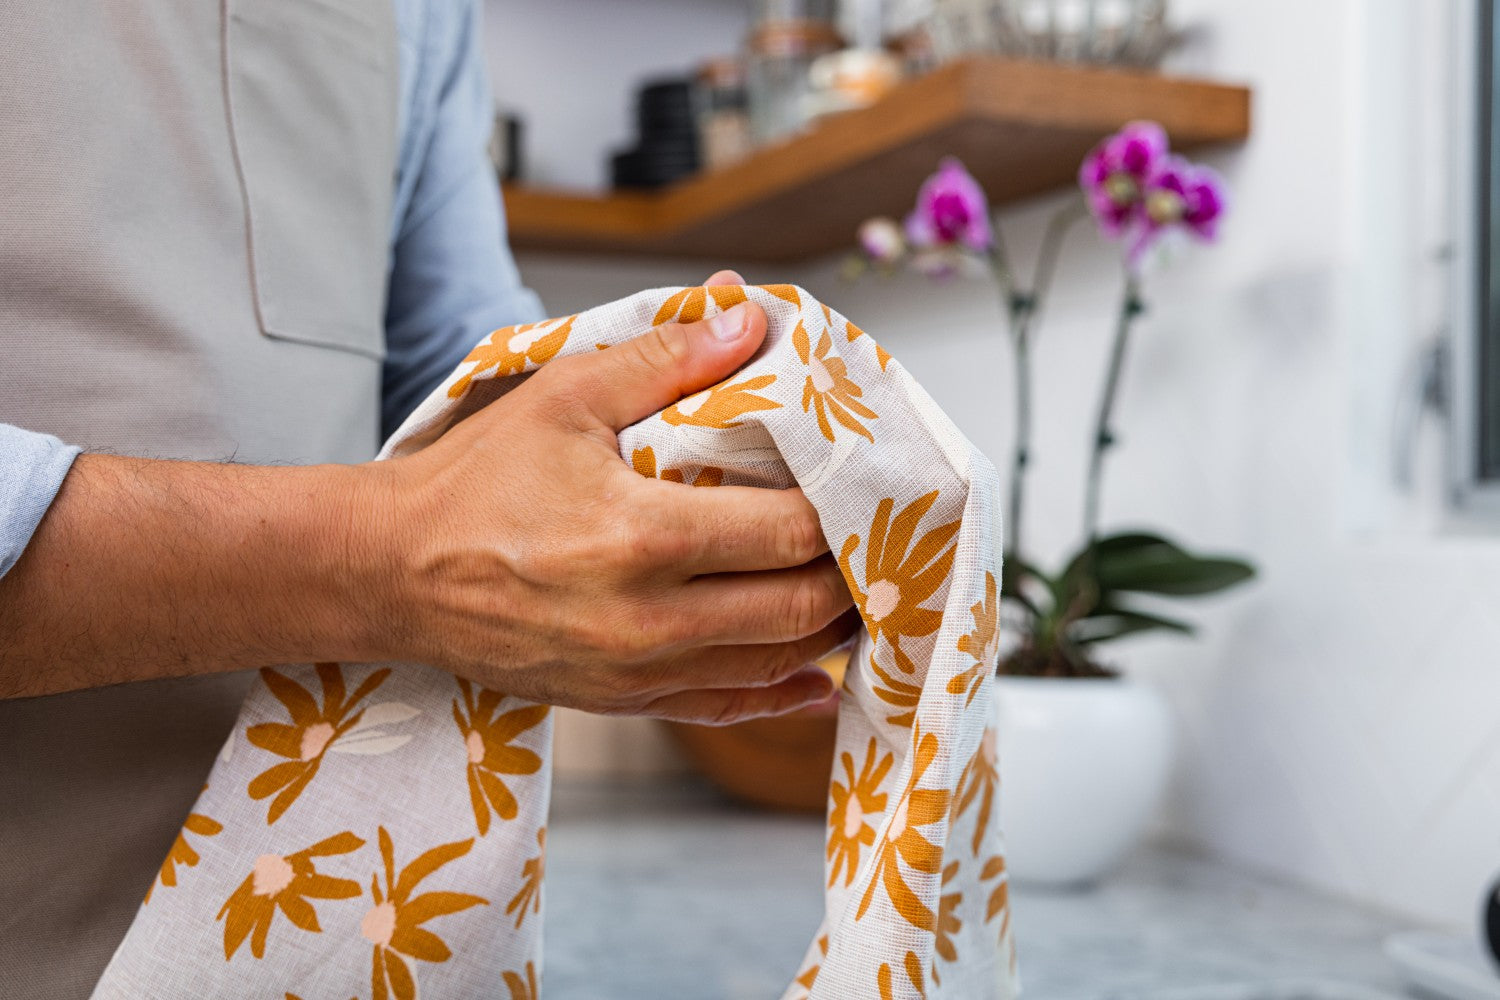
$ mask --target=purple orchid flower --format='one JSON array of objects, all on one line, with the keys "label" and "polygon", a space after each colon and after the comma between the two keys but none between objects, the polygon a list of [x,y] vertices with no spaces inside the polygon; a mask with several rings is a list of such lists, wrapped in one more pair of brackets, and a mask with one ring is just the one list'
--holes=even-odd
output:
[{"label": "purple orchid flower", "polygon": [[938,171],[926,180],[920,190],[916,208],[908,217],[905,224],[907,239],[915,248],[962,247],[978,252],[988,251],[993,242],[988,203],[983,190],[973,176],[969,174],[960,161],[950,157],[942,162]]},{"label": "purple orchid flower", "polygon": [[1079,179],[1090,209],[1106,239],[1127,239],[1127,262],[1134,271],[1148,250],[1166,233],[1180,229],[1205,242],[1216,238],[1218,222],[1226,208],[1225,185],[1214,171],[1169,154],[1166,133],[1154,122],[1134,122],[1100,143],[1081,163]]},{"label": "purple orchid flower", "polygon": [[1207,167],[1193,164],[1180,157],[1170,156],[1161,164],[1145,185],[1139,222],[1129,250],[1130,261],[1134,265],[1163,234],[1174,229],[1184,230],[1203,243],[1216,239],[1219,221],[1226,208],[1226,188],[1219,174]]},{"label": "purple orchid flower", "polygon": [[1085,158],[1080,167],[1079,181],[1103,235],[1112,239],[1121,237],[1138,218],[1147,185],[1167,156],[1168,142],[1165,131],[1156,122],[1143,121],[1131,123],[1099,144]]}]

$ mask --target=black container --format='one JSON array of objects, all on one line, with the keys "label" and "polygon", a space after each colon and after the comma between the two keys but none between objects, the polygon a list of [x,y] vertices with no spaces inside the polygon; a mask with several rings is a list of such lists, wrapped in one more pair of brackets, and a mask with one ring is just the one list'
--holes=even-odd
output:
[{"label": "black container", "polygon": [[689,80],[669,79],[647,83],[637,93],[636,115],[639,139],[635,147],[614,153],[611,160],[612,184],[618,188],[652,189],[660,187],[696,173],[700,169],[701,161],[693,85]]},{"label": "black container", "polygon": [[1485,935],[1492,955],[1500,968],[1500,880],[1496,881],[1489,896],[1483,918]]}]

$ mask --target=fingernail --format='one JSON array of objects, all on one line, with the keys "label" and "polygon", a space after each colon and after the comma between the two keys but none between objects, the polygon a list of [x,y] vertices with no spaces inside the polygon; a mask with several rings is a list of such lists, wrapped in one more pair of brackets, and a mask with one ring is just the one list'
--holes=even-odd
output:
[{"label": "fingernail", "polygon": [[708,320],[709,329],[717,340],[725,342],[737,340],[743,336],[747,328],[748,307],[744,302],[726,311],[719,313]]}]

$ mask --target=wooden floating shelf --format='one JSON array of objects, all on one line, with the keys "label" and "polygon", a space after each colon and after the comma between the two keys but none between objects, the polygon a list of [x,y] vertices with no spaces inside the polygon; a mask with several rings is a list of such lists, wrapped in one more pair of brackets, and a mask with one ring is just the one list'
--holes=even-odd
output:
[{"label": "wooden floating shelf", "polygon": [[871,215],[899,216],[910,210],[919,184],[946,154],[959,156],[1000,205],[1073,184],[1080,160],[1099,139],[1133,119],[1160,121],[1179,151],[1244,140],[1250,129],[1250,91],[1245,87],[1132,71],[985,57],[956,62],[902,84],[874,106],[825,118],[808,131],[724,168],[689,178],[657,192],[591,195],[515,186],[505,188],[510,240],[516,248],[593,253],[705,257],[728,265],[741,261],[785,262],[854,246],[856,227]]}]

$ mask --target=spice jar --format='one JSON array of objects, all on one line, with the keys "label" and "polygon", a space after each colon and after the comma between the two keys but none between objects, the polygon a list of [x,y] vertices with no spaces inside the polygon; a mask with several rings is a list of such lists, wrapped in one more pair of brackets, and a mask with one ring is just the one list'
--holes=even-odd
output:
[{"label": "spice jar", "polygon": [[737,57],[724,57],[706,62],[700,66],[696,77],[700,147],[704,166],[708,169],[718,168],[742,158],[750,152],[753,146],[748,105],[744,62]]},{"label": "spice jar", "polygon": [[831,21],[801,19],[785,21],[765,21],[757,26],[748,42],[747,81],[752,136],[758,145],[774,142],[800,130],[811,117],[809,71],[815,59],[840,49],[843,42]]}]

